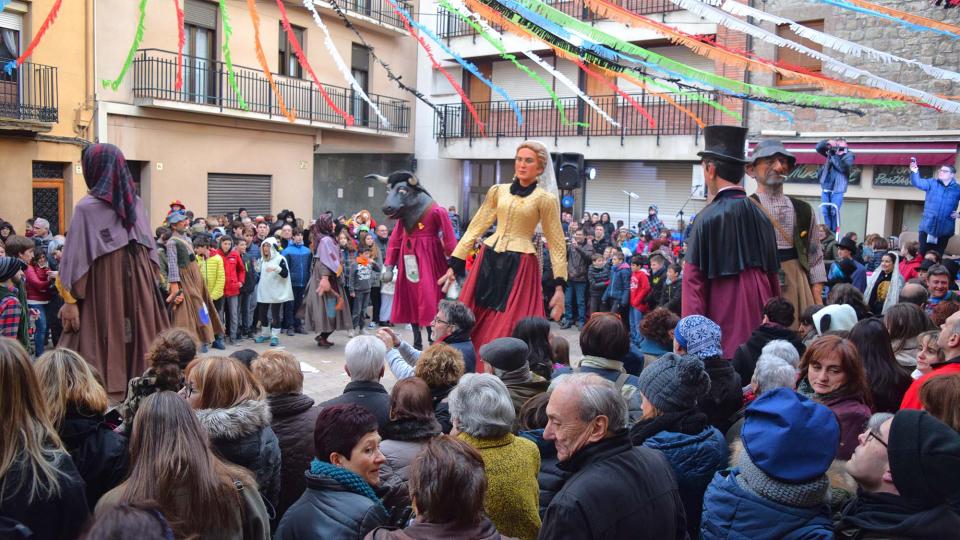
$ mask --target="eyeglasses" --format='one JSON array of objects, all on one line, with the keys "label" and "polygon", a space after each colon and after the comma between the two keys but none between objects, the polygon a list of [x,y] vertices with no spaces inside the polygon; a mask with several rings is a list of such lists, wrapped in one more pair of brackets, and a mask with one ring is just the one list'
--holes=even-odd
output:
[{"label": "eyeglasses", "polygon": [[867,436],[865,442],[872,438],[881,444],[884,448],[888,448],[888,443],[883,441],[880,437],[880,435],[871,430],[867,430]]},{"label": "eyeglasses", "polygon": [[433,319],[433,323],[439,323],[447,325],[450,325],[450,323],[440,318],[439,314]]}]

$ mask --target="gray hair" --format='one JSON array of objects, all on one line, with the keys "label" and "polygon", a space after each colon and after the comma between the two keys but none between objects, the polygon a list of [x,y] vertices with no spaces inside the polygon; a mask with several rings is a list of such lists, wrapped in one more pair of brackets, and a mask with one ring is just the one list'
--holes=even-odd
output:
[{"label": "gray hair", "polygon": [[595,374],[583,373],[566,375],[556,388],[571,386],[579,398],[580,420],[588,422],[599,416],[605,416],[608,420],[608,434],[626,427],[628,417],[628,407],[625,398],[612,382]]},{"label": "gray hair", "polygon": [[800,355],[794,345],[788,341],[784,340],[772,340],[763,347],[761,352],[761,356],[766,355],[771,355],[779,358],[795,368],[799,367]]},{"label": "gray hair", "polygon": [[494,375],[469,373],[462,377],[449,396],[449,410],[452,420],[460,431],[477,438],[499,438],[511,432],[516,416],[516,412],[509,393],[504,383]]},{"label": "gray hair", "polygon": [[894,417],[894,414],[887,412],[880,412],[872,415],[869,420],[867,425],[867,429],[876,433],[879,433],[880,426],[888,420]]},{"label": "gray hair", "polygon": [[455,326],[458,330],[468,332],[472,330],[475,324],[475,315],[466,305],[461,302],[453,300],[444,300],[439,303],[438,311],[445,315],[448,324]]},{"label": "gray hair", "polygon": [[765,392],[778,388],[787,388],[794,389],[797,381],[797,370],[781,358],[768,353],[762,354],[756,365],[753,377],[753,381],[756,386],[755,393],[759,395]]},{"label": "gray hair", "polygon": [[386,353],[386,348],[383,342],[375,336],[364,335],[351,338],[345,346],[346,367],[352,381],[379,381],[384,368],[384,361]]}]

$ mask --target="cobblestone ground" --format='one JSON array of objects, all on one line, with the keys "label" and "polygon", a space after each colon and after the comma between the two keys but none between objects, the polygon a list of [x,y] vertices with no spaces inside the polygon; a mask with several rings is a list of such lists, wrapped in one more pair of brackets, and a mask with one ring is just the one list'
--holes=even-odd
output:
[{"label": "cobblestone ground", "polygon": [[[321,402],[341,394],[344,387],[349,380],[344,370],[344,346],[349,339],[346,332],[336,332],[330,338],[336,345],[328,349],[323,349],[317,346],[314,340],[314,334],[289,336],[281,336],[279,348],[287,350],[294,354],[296,358],[308,367],[304,367],[304,393]],[[565,337],[570,343],[571,359],[580,358],[579,333],[575,326],[564,331],[554,322],[551,329],[555,334]],[[250,340],[245,340],[232,347],[228,345],[225,351],[210,350],[205,356],[216,355],[228,355],[237,350],[249,348],[259,352],[270,350],[268,343],[257,344]],[[398,325],[394,328],[404,340],[412,343],[412,332],[404,325]],[[382,383],[389,391],[396,379],[387,367]],[[367,330],[368,333],[374,334],[376,330]]]}]

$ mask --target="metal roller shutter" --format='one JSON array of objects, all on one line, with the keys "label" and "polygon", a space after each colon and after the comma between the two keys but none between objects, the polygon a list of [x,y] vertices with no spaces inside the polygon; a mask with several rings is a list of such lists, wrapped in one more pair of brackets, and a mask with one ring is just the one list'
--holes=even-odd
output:
[{"label": "metal roller shutter", "polygon": [[[659,47],[647,47],[650,51],[687,65],[697,69],[711,73],[715,72],[715,62],[706,57],[696,54],[686,47],[680,46],[661,46]],[[617,85],[629,94],[641,93],[643,90],[629,82],[623,80],[619,80]]]},{"label": "metal roller shutter", "polygon": [[[597,179],[588,182],[585,192],[585,211],[601,213],[610,212],[612,222],[622,220],[628,222],[628,209],[634,226],[646,216],[650,204],[658,205],[660,218],[668,227],[675,228],[678,212],[690,196],[693,183],[694,163],[619,161],[590,161],[589,165],[597,168]],[[684,209],[686,221],[706,205],[706,201],[694,198],[689,201]],[[633,192],[640,195],[640,199],[631,200],[628,208],[628,197],[623,191]]]},{"label": "metal roller shutter", "polygon": [[22,33],[23,27],[23,17],[19,13],[5,12],[0,12],[0,28],[11,29]]},{"label": "metal roller shutter", "polygon": [[[579,83],[580,70],[576,64],[568,60],[556,59],[555,68],[576,85]],[[559,83],[555,83],[555,91],[559,97],[573,97],[577,94],[571,90],[566,86]],[[552,60],[548,58],[545,60],[549,61]]]},{"label": "metal roller shutter", "polygon": [[217,215],[235,212],[241,207],[246,208],[251,216],[260,215],[266,215],[271,213],[271,201],[272,185],[271,176],[265,175],[249,175],[221,174],[209,173],[207,187],[208,203],[207,215]]},{"label": "metal roller shutter", "polygon": [[[493,63],[492,82],[504,89],[514,100],[531,99],[549,99],[546,90],[537,81],[508,61],[497,61]],[[529,59],[518,60],[520,63],[538,75],[549,84],[552,84],[552,77],[545,71]]]},{"label": "metal roller shutter", "polygon": [[184,6],[184,23],[190,24],[209,29],[217,30],[217,5],[213,3],[201,0],[186,0]]}]

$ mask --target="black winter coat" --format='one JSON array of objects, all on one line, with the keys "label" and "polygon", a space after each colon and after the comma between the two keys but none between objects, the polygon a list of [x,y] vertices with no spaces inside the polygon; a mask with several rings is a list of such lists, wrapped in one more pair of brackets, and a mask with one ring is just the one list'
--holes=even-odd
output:
[{"label": "black winter coat", "polygon": [[[62,453],[55,467],[62,473],[59,493],[53,497],[39,497],[28,503],[28,494],[22,489],[18,491],[11,491],[7,497],[0,501],[0,532],[15,530],[23,531],[24,526],[34,535],[26,538],[42,540],[75,540],[84,530],[90,513],[85,494],[86,486],[71,457],[66,453]],[[15,462],[3,479],[10,486],[20,485],[30,486],[32,480],[21,476],[30,472],[23,470],[21,462]]]},{"label": "black winter coat", "polygon": [[435,412],[435,416],[444,434],[449,434],[452,429],[452,423],[449,408],[449,404],[447,398],[455,386],[441,388],[435,388],[431,389],[431,397]]},{"label": "black winter coat", "polygon": [[661,452],[643,447],[634,447],[624,429],[615,435],[584,447],[558,467],[571,475],[549,505],[544,515],[538,539],[567,540],[598,539],[666,540],[687,538],[684,509],[671,467]]},{"label": "black winter coat", "polygon": [[589,295],[592,297],[602,297],[607,287],[610,280],[610,268],[606,265],[601,266],[599,268],[592,264],[587,271],[589,288]]},{"label": "black winter coat", "polygon": [[305,475],[307,489],[299,499],[289,508],[281,521],[273,540],[335,539],[340,540],[361,539],[373,529],[388,524],[389,517],[382,507],[369,498],[347,490],[337,481],[329,477],[314,475],[308,472]]},{"label": "black winter coat", "polygon": [[746,386],[752,379],[756,364],[761,354],[763,347],[773,340],[785,340],[790,342],[796,349],[802,358],[806,348],[798,334],[789,328],[773,324],[762,324],[753,331],[749,339],[738,347],[733,356],[732,363],[734,368],[740,376],[741,382]]},{"label": "black winter coat", "polygon": [[649,312],[660,306],[666,284],[666,269],[664,268],[650,276],[649,280],[651,288],[643,300]]},{"label": "black winter coat", "polygon": [[711,385],[708,395],[699,400],[698,407],[707,416],[709,423],[718,429],[721,433],[725,433],[736,420],[736,415],[743,405],[743,394],[740,378],[729,361],[719,357],[711,357],[702,360],[711,381]]},{"label": "black winter coat", "polygon": [[857,540],[876,539],[936,539],[955,538],[960,530],[960,514],[947,504],[929,508],[894,494],[860,492],[857,497],[849,502],[835,522],[836,538]]},{"label": "black winter coat", "polygon": [[102,495],[122,482],[128,473],[129,461],[126,438],[110,429],[103,421],[103,415],[85,416],[74,410],[68,410],[58,433],[65,447],[70,454],[76,467],[86,484],[86,499],[91,512],[95,507],[97,502]]},{"label": "black winter coat", "polygon": [[271,426],[278,440],[281,456],[281,477],[279,502],[276,509],[276,517],[278,521],[285,512],[304,492],[306,485],[304,474],[315,455],[313,434],[315,430],[317,417],[321,409],[316,407],[313,399],[301,393],[272,394],[267,399],[272,417]]},{"label": "black winter coat", "polygon": [[682,283],[679,278],[677,280],[669,284],[664,283],[659,305],[668,309],[680,317],[681,313],[682,291]]},{"label": "black winter coat", "polygon": [[274,510],[277,506],[280,496],[281,480],[281,453],[278,440],[270,425],[271,419],[270,409],[266,401],[247,400],[234,407],[223,409],[202,409],[196,411],[198,419],[209,435],[212,447],[220,457],[232,463],[246,468],[253,472],[261,494]]},{"label": "black winter coat", "polygon": [[327,407],[342,404],[354,404],[362,406],[369,410],[377,419],[379,426],[384,426],[390,421],[389,414],[389,394],[380,382],[362,381],[352,381],[346,385],[342,395],[322,403],[320,407]]}]

